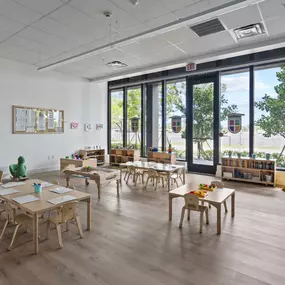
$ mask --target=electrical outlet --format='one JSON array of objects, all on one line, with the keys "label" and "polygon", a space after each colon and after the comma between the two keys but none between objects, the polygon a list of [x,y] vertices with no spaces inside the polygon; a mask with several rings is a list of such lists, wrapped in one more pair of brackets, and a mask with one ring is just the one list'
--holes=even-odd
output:
[{"label": "electrical outlet", "polygon": [[50,160],[50,156],[48,156],[48,160]]},{"label": "electrical outlet", "polygon": [[54,155],[52,155],[51,157],[52,161],[54,159]]}]

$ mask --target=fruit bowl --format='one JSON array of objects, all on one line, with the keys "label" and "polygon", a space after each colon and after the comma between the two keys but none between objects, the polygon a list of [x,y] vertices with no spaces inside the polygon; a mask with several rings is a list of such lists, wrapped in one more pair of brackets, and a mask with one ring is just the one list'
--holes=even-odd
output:
[{"label": "fruit bowl", "polygon": [[199,184],[199,189],[202,190],[213,191],[218,187],[214,184],[206,184],[203,183]]},{"label": "fruit bowl", "polygon": [[201,198],[203,198],[207,197],[208,194],[207,191],[199,190],[195,190],[197,191],[192,191],[188,193],[190,194],[194,194]]}]

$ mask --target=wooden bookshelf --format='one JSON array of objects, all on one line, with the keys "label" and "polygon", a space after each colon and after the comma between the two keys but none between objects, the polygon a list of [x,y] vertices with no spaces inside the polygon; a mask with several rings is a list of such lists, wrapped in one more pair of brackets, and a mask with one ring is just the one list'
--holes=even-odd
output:
[{"label": "wooden bookshelf", "polygon": [[96,158],[92,159],[84,160],[78,159],[61,158],[60,161],[60,171],[61,171],[65,170],[68,166],[73,165],[76,167],[81,167],[88,166],[97,167],[97,160]]},{"label": "wooden bookshelf", "polygon": [[149,151],[148,154],[147,159],[149,162],[153,162],[169,164],[176,164],[176,153],[170,153],[170,154],[167,152],[155,152]]},{"label": "wooden bookshelf", "polygon": [[269,185],[276,186],[276,160],[268,160],[260,158],[255,159],[244,157],[239,158],[235,157],[222,157],[222,178],[225,180],[230,180],[248,182]]},{"label": "wooden bookshelf", "polygon": [[122,163],[137,161],[139,161],[140,157],[140,153],[139,150],[129,149],[111,149],[110,152],[110,165],[118,165]]},{"label": "wooden bookshelf", "polygon": [[106,164],[105,163],[105,149],[85,149],[83,150],[79,150],[79,155],[83,156],[84,159],[92,159],[96,158],[97,160],[97,164],[98,166]]}]

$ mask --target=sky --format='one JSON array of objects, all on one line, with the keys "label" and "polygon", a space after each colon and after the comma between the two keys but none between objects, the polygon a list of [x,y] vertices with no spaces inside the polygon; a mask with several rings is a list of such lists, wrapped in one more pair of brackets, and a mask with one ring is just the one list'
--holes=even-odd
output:
[{"label": "sky", "polygon": [[[238,107],[238,112],[244,114],[242,121],[243,126],[249,126],[249,72],[245,72],[241,73],[229,75],[223,75],[221,79],[222,83],[227,84],[227,89],[225,93],[225,98],[227,98],[229,104],[236,104]],[[274,87],[279,83],[276,77],[276,72],[280,71],[280,67],[275,68],[260,70],[255,70],[255,101],[261,100],[264,95],[267,94],[273,97],[278,96],[275,92]],[[255,108],[255,119],[257,119],[261,116],[262,112]],[[222,125],[227,128],[227,122],[223,122]]]}]

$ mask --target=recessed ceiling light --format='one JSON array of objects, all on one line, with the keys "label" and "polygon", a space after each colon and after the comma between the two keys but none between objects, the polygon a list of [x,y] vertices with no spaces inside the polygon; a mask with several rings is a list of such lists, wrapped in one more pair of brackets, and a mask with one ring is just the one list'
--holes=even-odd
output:
[{"label": "recessed ceiling light", "polygon": [[255,36],[260,35],[265,33],[264,27],[263,27],[261,23],[256,23],[258,24],[254,24],[242,27],[239,28],[234,30],[235,33],[238,39],[241,39]]},{"label": "recessed ceiling light", "polygon": [[114,61],[107,63],[107,66],[120,68],[125,67],[129,66],[128,65],[119,61]]}]

